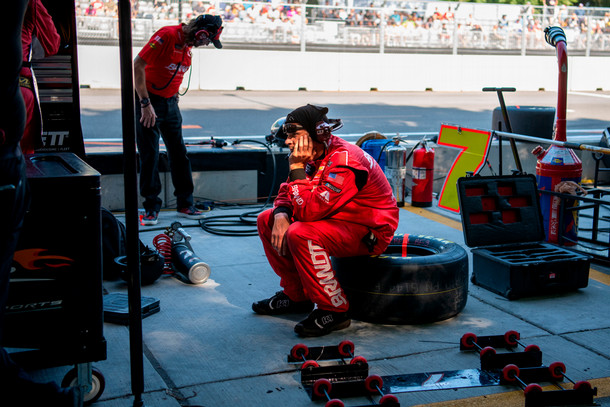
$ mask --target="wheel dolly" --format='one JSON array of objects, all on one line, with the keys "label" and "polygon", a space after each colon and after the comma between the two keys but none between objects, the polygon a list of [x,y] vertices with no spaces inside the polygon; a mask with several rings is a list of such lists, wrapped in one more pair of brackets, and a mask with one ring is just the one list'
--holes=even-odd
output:
[{"label": "wheel dolly", "polygon": [[[460,340],[460,350],[480,350],[481,368],[485,370],[501,369],[500,385],[517,385],[523,389],[525,397],[525,407],[531,407],[561,405],[592,404],[593,398],[597,393],[597,388],[593,388],[589,382],[585,381],[575,382],[565,374],[566,368],[562,362],[555,362],[547,367],[542,364],[542,353],[537,345],[524,346],[520,341],[520,334],[515,331],[507,331],[504,335],[484,336],[477,337],[474,333],[465,333]],[[524,352],[513,352],[497,354],[494,347],[501,347],[512,349],[518,346],[524,347]],[[561,390],[549,391],[543,391],[542,387],[535,382],[552,382]],[[559,384],[565,378],[573,384],[573,389],[566,389]],[[508,361],[503,367],[499,365]]]},{"label": "wheel dolly", "polygon": [[[482,370],[500,369],[511,363],[521,368],[530,367],[537,367],[542,365],[542,353],[537,345],[531,345],[525,346],[519,342],[520,336],[519,332],[509,330],[504,335],[482,336],[478,337],[472,333],[467,333],[463,335],[460,341],[460,351],[478,350],[480,355],[481,367]],[[519,345],[524,348],[524,352],[515,352],[497,353],[495,348],[500,347],[512,350]]]},{"label": "wheel dolly", "polygon": [[[364,357],[354,355],[355,347],[352,341],[345,340],[336,346],[309,347],[303,344],[294,345],[287,358],[289,362],[304,362],[301,366],[301,383],[313,400],[327,400],[325,407],[343,407],[344,403],[336,397],[372,396],[370,394],[380,394],[381,397],[378,404],[369,404],[357,407],[366,407],[379,405],[392,406],[400,406],[397,398],[390,394],[384,394],[382,390],[383,384],[382,378],[376,375],[369,376],[369,365]],[[322,360],[340,360],[336,364],[320,366],[318,362]],[[346,358],[351,358],[348,364]]]},{"label": "wheel dolly", "polygon": [[[507,384],[518,385],[523,389],[525,398],[525,407],[553,406],[564,405],[576,405],[593,404],[593,398],[597,393],[597,388],[593,388],[588,381],[583,381],[575,382],[565,374],[566,368],[562,362],[554,362],[548,367],[540,366],[542,367],[520,369],[515,365],[509,364],[502,369],[501,384]],[[560,389],[544,391],[540,385],[535,382],[553,382]],[[573,389],[566,389],[559,384],[564,378],[568,379],[573,385]]]}]

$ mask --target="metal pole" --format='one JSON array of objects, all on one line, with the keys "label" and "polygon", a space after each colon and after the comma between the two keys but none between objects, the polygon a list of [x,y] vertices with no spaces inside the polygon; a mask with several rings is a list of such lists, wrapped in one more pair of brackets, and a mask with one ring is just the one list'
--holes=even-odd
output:
[{"label": "metal pole", "polygon": [[586,48],[585,55],[586,57],[590,57],[591,46],[592,38],[591,21],[590,15],[585,18],[586,29],[587,27],[586,40]]},{"label": "metal pole", "polygon": [[135,93],[132,62],[131,5],[130,0],[119,0],[119,32],[122,116],[124,179],[126,242],[128,286],[130,354],[131,370],[131,387],[134,398],[133,407],[140,407],[144,405],[142,398],[144,387],[141,307],[139,242],[139,226],[137,186],[137,158],[135,138]]},{"label": "metal pole", "polygon": [[452,55],[457,55],[458,51],[458,23],[456,18],[454,18],[453,21],[453,46]]},{"label": "metal pole", "polygon": [[521,38],[521,55],[524,56],[526,55],[526,51],[527,31],[527,27],[526,20],[522,15],[521,22],[521,27],[522,31]]},{"label": "metal pole", "polygon": [[559,27],[547,27],[545,30],[545,38],[546,42],[556,48],[556,52],[558,63],[559,72],[558,85],[558,98],[556,114],[556,118],[554,139],[560,141],[566,142],[566,121],[567,99],[567,88],[568,66],[568,61],[566,47],[566,38],[563,29]]},{"label": "metal pole", "polygon": [[383,54],[385,49],[385,37],[386,17],[385,8],[382,8],[380,14],[380,21],[379,34],[380,50],[380,54]]},{"label": "metal pole", "polygon": [[305,53],[306,49],[306,17],[307,19],[306,11],[306,7],[305,3],[301,3],[301,8],[300,6],[301,14],[301,28],[300,26],[301,32],[300,51]]},{"label": "metal pole", "polygon": [[498,131],[491,131],[496,135],[512,139],[533,142],[547,144],[552,144],[572,149],[584,151],[588,151],[595,152],[603,154],[610,155],[610,148],[604,147],[594,146],[583,144],[574,143],[563,141],[536,137],[504,132]]},{"label": "metal pole", "polygon": [[[503,91],[508,91],[513,92],[517,89],[513,88],[489,88],[487,87],[482,89],[484,92],[489,91],[496,91],[500,104],[504,122],[509,133],[512,133],[512,127],[509,120],[508,114],[503,96]],[[520,174],[523,174],[523,170],[515,143],[513,139],[509,139],[509,140],[515,163]]]}]

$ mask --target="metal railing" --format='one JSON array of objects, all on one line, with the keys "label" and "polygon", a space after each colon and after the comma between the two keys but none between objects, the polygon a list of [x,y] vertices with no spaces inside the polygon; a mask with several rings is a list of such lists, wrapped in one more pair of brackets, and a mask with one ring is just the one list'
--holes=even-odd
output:
[{"label": "metal railing", "polygon": [[[610,9],[564,7],[559,9],[539,8],[502,5],[491,9],[489,4],[471,3],[414,3],[409,7],[336,7],[281,3],[274,6],[270,3],[242,2],[231,18],[224,18],[223,43],[232,48],[299,49],[304,52],[309,49],[352,50],[383,53],[388,52],[487,53],[537,54],[550,51],[545,43],[543,29],[550,25],[563,25],[571,55],[593,55],[610,53]],[[77,15],[78,40],[82,44],[108,44],[118,41],[117,18],[111,15]],[[141,1],[139,6],[147,9],[146,13],[133,12],[137,17],[132,20],[133,41],[139,45],[148,40],[155,30],[166,25],[178,24],[178,19],[167,19],[171,14],[155,13],[151,2]],[[211,12],[228,6],[227,14],[236,4],[214,2],[207,11]],[[184,3],[181,13],[186,21],[196,13]],[[443,12],[438,11],[440,5],[444,7]]]}]

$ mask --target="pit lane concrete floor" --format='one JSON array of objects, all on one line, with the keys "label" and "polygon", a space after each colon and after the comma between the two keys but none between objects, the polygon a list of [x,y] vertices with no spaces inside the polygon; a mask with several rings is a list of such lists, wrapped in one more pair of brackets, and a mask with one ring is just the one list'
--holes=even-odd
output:
[{"label": "pit lane concrete floor", "polygon": [[[192,236],[191,242],[197,255],[212,267],[211,278],[204,285],[188,285],[171,276],[164,276],[152,285],[143,287],[142,295],[160,299],[160,312],[143,319],[144,403],[150,407],[193,406],[284,406],[301,407],[324,406],[324,401],[312,401],[300,383],[299,364],[287,363],[287,356],[294,344],[303,343],[309,346],[335,345],[347,338],[355,343],[355,353],[368,359],[371,374],[386,375],[480,368],[478,354],[458,351],[460,338],[467,331],[480,336],[502,334],[508,330],[520,331],[522,343],[539,345],[545,366],[558,360],[565,363],[568,375],[575,381],[588,380],[598,388],[597,405],[610,406],[610,270],[593,263],[588,288],[560,295],[528,298],[511,301],[470,283],[467,305],[461,313],[449,320],[423,325],[378,325],[354,320],[350,328],[319,338],[297,338],[292,328],[303,316],[256,316],[251,309],[251,302],[270,296],[279,289],[279,280],[267,263],[258,237],[236,237],[212,235],[202,230],[196,222],[178,218],[173,210],[161,212],[159,225],[152,227],[141,226],[140,239],[150,246],[154,237],[175,221],[181,222]],[[104,323],[109,358],[93,364],[105,375],[106,388],[94,407],[133,406],[130,379],[129,331],[126,326]],[[423,391],[396,394],[402,406],[432,405],[451,406],[525,406],[523,392],[512,386],[492,386],[450,390]],[[443,210],[414,208],[408,204],[400,212],[399,233],[423,234],[445,238],[464,245],[460,218]],[[37,377],[60,380],[70,366],[36,372]],[[121,281],[103,283],[108,292],[127,292],[127,285]],[[213,209],[208,216],[243,213],[253,208],[230,209]],[[371,405],[371,398],[343,398],[346,406]],[[545,389],[557,389],[548,383],[541,383]]]}]

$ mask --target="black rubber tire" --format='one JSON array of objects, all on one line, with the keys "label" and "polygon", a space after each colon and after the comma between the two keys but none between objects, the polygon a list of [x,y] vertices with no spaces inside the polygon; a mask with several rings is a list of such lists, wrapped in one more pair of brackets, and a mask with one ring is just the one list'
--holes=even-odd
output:
[{"label": "black rubber tire", "polygon": [[[373,323],[394,324],[414,324],[429,323],[447,319],[456,315],[463,310],[466,304],[468,291],[468,258],[466,250],[459,245],[444,239],[421,235],[400,235],[396,234],[383,255],[336,258],[331,259],[336,275],[350,302],[350,311],[352,318]],[[403,239],[407,239],[406,256],[403,257]]]}]

